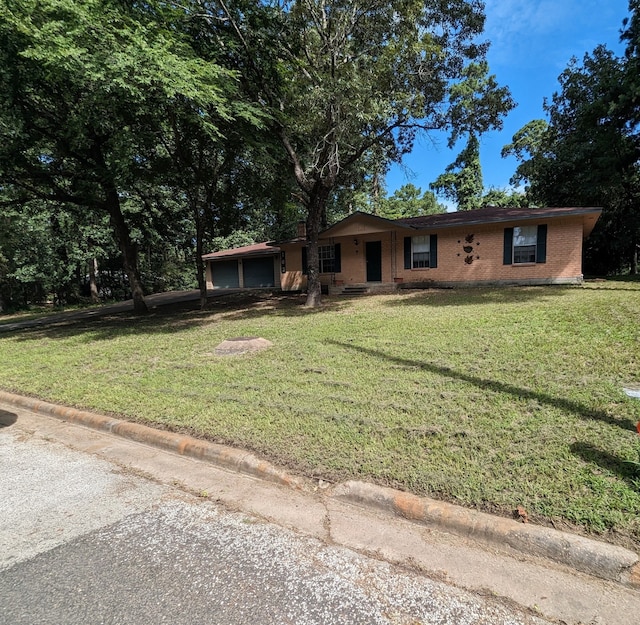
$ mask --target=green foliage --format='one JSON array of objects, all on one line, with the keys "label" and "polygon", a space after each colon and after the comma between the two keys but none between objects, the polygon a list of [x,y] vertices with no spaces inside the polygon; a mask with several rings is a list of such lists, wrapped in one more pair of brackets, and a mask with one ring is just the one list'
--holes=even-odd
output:
[{"label": "green foliage", "polygon": [[[417,133],[434,129],[476,134],[500,125],[501,116],[512,106],[507,89],[498,87],[485,62],[486,44],[477,42],[485,21],[480,0],[427,4],[417,0],[395,2],[347,0],[269,1],[258,4],[243,0],[226,3],[192,0],[177,4],[156,1],[137,3],[106,0],[0,0],[0,186],[21,219],[35,219],[37,235],[17,228],[3,239],[3,289],[31,286],[58,292],[61,301],[77,295],[88,257],[109,266],[120,255],[137,308],[144,309],[143,288],[158,289],[192,282],[183,275],[182,262],[197,264],[212,239],[250,230],[265,239],[291,236],[299,219],[306,219],[313,242],[320,227],[354,209],[404,214],[434,210],[432,197],[398,199],[406,205],[387,208],[381,181],[388,165],[410,150]],[[38,244],[49,223],[55,225],[58,212],[74,214],[79,227],[111,228],[119,249],[93,253],[95,236],[62,243],[53,250]],[[69,227],[63,218],[56,227],[63,233]],[[21,248],[23,256],[8,254],[8,248]],[[202,287],[202,264],[196,273]]]},{"label": "green foliage", "polygon": [[[129,210],[124,206],[142,193],[144,210],[150,207],[149,198],[159,194],[149,190],[151,176],[158,186],[159,137],[166,124],[167,104],[185,103],[198,108],[203,133],[215,134],[217,120],[230,120],[236,112],[230,104],[237,93],[237,72],[222,68],[213,58],[200,56],[188,36],[189,8],[171,9],[164,3],[119,3],[100,0],[0,0],[0,185],[11,189],[15,198],[24,203],[35,199],[45,202],[43,210],[51,212],[64,205],[74,205],[100,219],[107,215],[120,249],[137,309],[144,309],[135,242],[144,237],[145,219],[135,220],[142,213]],[[176,214],[163,216],[168,222]]]},{"label": "green foliage", "polygon": [[638,245],[640,241],[640,171],[637,164],[640,147],[636,101],[638,74],[637,48],[630,43],[637,40],[635,15],[627,34],[630,42],[626,58],[618,58],[602,45],[584,57],[582,65],[574,58],[559,78],[561,89],[544,105],[549,121],[535,120],[524,126],[503,150],[503,155],[514,155],[520,162],[512,183],[527,183],[527,197],[534,205],[599,206],[604,208],[603,214],[587,244],[585,255],[585,269],[587,273],[604,274],[637,270]]},{"label": "green foliage", "polygon": [[213,252],[229,249],[247,246],[254,244],[261,237],[257,237],[255,232],[249,232],[237,230],[227,236],[222,236],[214,237],[211,242],[211,247],[210,251]]},{"label": "green foliage", "polygon": [[467,144],[455,161],[446,168],[445,173],[440,175],[435,182],[431,183],[431,188],[456,204],[459,210],[472,210],[480,207],[482,203],[483,184],[479,150],[479,141],[475,135],[470,135]]},{"label": "green foliage", "polygon": [[493,188],[490,188],[482,198],[482,206],[490,206],[516,208],[521,208],[530,207],[530,205],[526,194],[515,190],[509,190]]},{"label": "green foliage", "polygon": [[423,193],[421,189],[410,183],[408,183],[396,190],[392,196],[380,200],[380,204],[377,212],[379,216],[389,219],[398,219],[406,217],[410,217],[434,214],[445,212],[445,206],[438,203],[434,194],[428,190]]},{"label": "green foliage", "polygon": [[491,128],[501,129],[503,116],[516,106],[507,87],[499,87],[495,75],[489,75],[489,67],[487,61],[483,59],[472,63],[463,68],[460,81],[452,85],[450,93],[451,119],[452,132],[449,141],[449,147],[453,147],[457,140],[464,135],[469,135],[468,146],[477,135]]},{"label": "green foliage", "polygon": [[[309,305],[318,305],[320,296],[316,249],[319,230],[327,220],[327,207],[341,185],[360,191],[360,185],[353,180],[360,160],[368,156],[382,165],[398,160],[412,148],[417,132],[435,129],[480,133],[499,124],[501,116],[510,108],[506,90],[499,90],[494,82],[483,79],[485,45],[476,41],[484,26],[483,3],[457,1],[430,5],[418,0],[395,2],[347,0],[316,0],[304,1],[266,2],[265,7],[278,17],[270,38],[281,46],[274,51],[277,77],[264,73],[261,62],[264,31],[258,30],[257,40],[239,14],[228,15],[235,21],[249,59],[246,66],[253,70],[250,78],[260,99],[269,104],[277,121],[276,131],[290,160],[299,189],[299,198],[308,213],[309,257]],[[470,67],[478,63],[480,78]],[[458,83],[465,83],[456,91],[453,87]]]}]

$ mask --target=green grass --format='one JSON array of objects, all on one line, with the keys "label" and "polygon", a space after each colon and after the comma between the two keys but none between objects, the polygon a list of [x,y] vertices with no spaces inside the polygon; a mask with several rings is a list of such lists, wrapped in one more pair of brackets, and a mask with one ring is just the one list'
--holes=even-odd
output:
[{"label": "green grass", "polygon": [[[507,515],[518,506],[525,506],[532,521],[596,533],[613,542],[640,549],[640,481],[631,462],[639,460],[640,440],[634,429],[640,417],[640,401],[627,398],[621,386],[640,381],[640,281],[593,282],[584,286],[408,292],[355,299],[327,298],[323,311],[304,310],[301,297],[225,298],[213,301],[209,310],[201,312],[187,306],[157,311],[145,318],[119,316],[87,322],[0,334],[0,387],[8,390],[109,413],[251,449],[302,474],[331,480],[364,479]],[[275,343],[271,349],[242,356],[214,356],[215,347],[226,338],[258,335]]]}]

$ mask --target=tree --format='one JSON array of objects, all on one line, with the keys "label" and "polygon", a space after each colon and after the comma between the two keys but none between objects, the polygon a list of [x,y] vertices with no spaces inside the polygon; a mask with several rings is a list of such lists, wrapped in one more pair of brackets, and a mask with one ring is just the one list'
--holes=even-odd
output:
[{"label": "tree", "polygon": [[483,185],[479,149],[479,141],[475,135],[470,135],[467,144],[456,160],[445,169],[445,173],[440,175],[430,186],[433,190],[456,203],[458,210],[472,210],[480,207],[482,202]]},{"label": "tree", "polygon": [[72,205],[60,205],[53,207],[41,200],[33,200],[19,207],[12,205],[10,196],[5,195],[0,203],[3,207],[0,219],[0,267],[0,309],[7,308],[15,309],[46,300],[51,294],[55,305],[76,303],[87,297],[98,299],[96,265],[112,258],[117,258],[118,253],[109,230],[108,218],[105,214],[100,221],[96,219],[97,215],[82,212]]},{"label": "tree", "polygon": [[[487,46],[476,41],[484,26],[483,4],[479,0],[426,3],[421,0],[402,0],[394,2],[379,0],[273,0],[262,5],[273,21],[259,29],[246,18],[241,7],[232,8],[222,4],[246,53],[248,74],[259,92],[259,99],[269,105],[277,121],[275,129],[289,158],[299,190],[299,198],[307,212],[308,260],[308,307],[321,303],[318,250],[318,238],[332,193],[348,179],[359,161],[373,150],[383,154],[382,162],[398,161],[412,148],[417,132],[448,129],[455,138],[460,132],[477,134],[500,125],[501,116],[511,105],[508,91],[487,83],[480,92],[472,88],[469,94],[452,88],[458,83],[471,80],[463,71],[469,64],[483,61]],[[271,71],[265,71],[261,44],[266,40],[280,42],[275,62],[267,64]]]},{"label": "tree", "polygon": [[501,156],[505,158],[511,155],[515,157],[520,163],[510,181],[512,185],[519,186],[535,179],[536,176],[535,171],[536,164],[534,158],[537,154],[542,154],[546,139],[546,134],[548,130],[548,124],[545,120],[537,119],[527,123],[513,135],[511,143],[504,146],[501,152]]},{"label": "tree", "polygon": [[135,182],[149,174],[149,164],[155,153],[164,102],[181,97],[198,105],[205,118],[208,106],[215,106],[219,116],[224,115],[228,100],[235,92],[236,74],[198,56],[181,33],[191,11],[168,8],[163,2],[127,3],[105,0],[0,0],[0,184],[19,190],[23,203],[36,198],[54,205],[69,204],[88,210],[107,214],[119,245],[137,312],[146,311],[137,257],[122,199],[133,193]]},{"label": "tree", "polygon": [[511,190],[494,188],[492,186],[485,194],[482,198],[482,206],[489,206],[515,208],[524,208],[530,206],[526,194],[512,189]]},{"label": "tree", "polygon": [[396,190],[393,195],[388,198],[381,200],[379,209],[377,214],[388,219],[398,219],[402,218],[434,214],[445,212],[445,206],[438,203],[434,194],[427,190],[423,194],[421,189],[410,183],[408,183]]},{"label": "tree", "polygon": [[640,195],[640,178],[638,168],[639,143],[632,109],[622,104],[630,101],[632,90],[629,84],[629,64],[600,45],[590,54],[585,55],[581,66],[574,58],[559,78],[561,90],[543,105],[549,117],[548,123],[538,120],[529,123],[514,136],[512,143],[503,149],[503,155],[513,154],[521,161],[512,182],[528,182],[527,194],[533,203],[558,206],[569,205],[602,206],[604,210],[585,251],[585,266],[588,272],[605,273],[620,271],[628,266],[636,272],[637,258],[637,244],[640,239],[640,215],[637,208]]}]

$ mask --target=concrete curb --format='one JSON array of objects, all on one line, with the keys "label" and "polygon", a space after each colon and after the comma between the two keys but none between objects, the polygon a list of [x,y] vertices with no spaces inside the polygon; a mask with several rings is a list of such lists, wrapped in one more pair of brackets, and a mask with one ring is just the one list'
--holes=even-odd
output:
[{"label": "concrete curb", "polygon": [[356,481],[350,481],[333,488],[333,496],[358,504],[372,506],[407,519],[438,527],[460,535],[470,537],[503,549],[507,547],[530,555],[541,556],[588,574],[640,589],[640,558],[636,553],[624,548],[545,527],[521,523],[514,520],[495,516],[404,492]]},{"label": "concrete curb", "polygon": [[[404,492],[358,481],[349,481],[329,489],[325,496],[372,508],[413,521],[477,540],[501,549],[510,549],[526,554],[543,557],[596,577],[619,583],[640,590],[640,556],[628,549],[544,527],[520,523],[514,520],[495,516]],[[308,483],[305,479],[293,476],[248,452],[198,439],[102,415],[53,404],[36,399],[0,391],[0,401],[55,418],[124,437],[131,440],[159,447],[181,455],[207,461],[221,467],[300,490],[307,489]]]},{"label": "concrete curb", "polygon": [[302,489],[305,483],[302,479],[295,477],[248,452],[183,435],[157,429],[143,425],[72,408],[53,404],[31,398],[0,391],[0,401],[21,407],[38,414],[43,414],[98,430],[115,434],[137,442],[153,445],[185,456],[207,461],[229,469],[247,474],[296,489]]}]

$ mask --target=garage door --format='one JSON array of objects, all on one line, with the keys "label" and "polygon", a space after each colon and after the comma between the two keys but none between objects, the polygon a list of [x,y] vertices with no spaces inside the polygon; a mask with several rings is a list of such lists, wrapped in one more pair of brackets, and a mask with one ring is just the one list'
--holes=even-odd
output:
[{"label": "garage door", "polygon": [[245,288],[266,287],[274,287],[274,261],[272,257],[267,258],[247,259],[243,260],[243,275]]},{"label": "garage door", "polygon": [[239,288],[239,280],[238,263],[236,259],[232,261],[220,262],[211,263],[212,273],[212,279],[214,288]]}]

